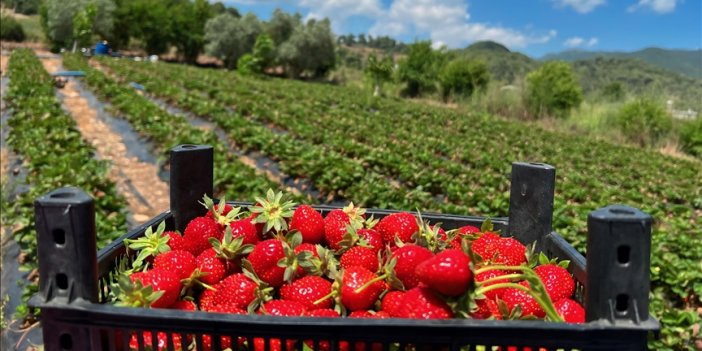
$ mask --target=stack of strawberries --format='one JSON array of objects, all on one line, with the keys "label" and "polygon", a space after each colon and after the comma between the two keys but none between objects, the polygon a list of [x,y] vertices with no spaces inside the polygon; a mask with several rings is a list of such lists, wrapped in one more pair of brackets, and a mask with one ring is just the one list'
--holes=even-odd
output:
[{"label": "stack of strawberries", "polygon": [[[261,314],[285,317],[450,319],[455,318],[498,319],[541,319],[574,323],[583,323],[585,314],[581,305],[573,299],[575,282],[566,268],[569,263],[552,261],[512,238],[499,236],[487,219],[480,228],[468,226],[446,231],[439,224],[431,225],[418,214],[406,212],[393,213],[377,220],[352,204],[342,209],[334,209],[324,216],[309,205],[297,205],[270,190],[265,198],[255,198],[256,204],[246,209],[229,205],[223,200],[216,204],[206,196],[203,203],[209,211],[204,216],[195,218],[188,224],[183,234],[166,230],[163,222],[154,232],[150,227],[143,237],[125,242],[128,249],[136,252],[134,261],[112,287],[112,294],[116,304],[123,306],[161,308],[236,314]],[[254,339],[253,349],[264,349],[263,339]],[[272,339],[270,346],[272,350],[283,348],[279,340]],[[211,339],[204,336],[204,349],[210,349]],[[148,333],[143,335],[144,342],[150,345],[152,336]],[[232,345],[229,337],[222,337],[221,345]],[[318,347],[328,349],[329,345],[322,342]]]}]

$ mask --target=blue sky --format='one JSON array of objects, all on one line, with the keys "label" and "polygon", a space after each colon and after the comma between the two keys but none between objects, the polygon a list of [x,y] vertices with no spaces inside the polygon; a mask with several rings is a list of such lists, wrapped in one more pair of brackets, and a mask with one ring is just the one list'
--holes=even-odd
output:
[{"label": "blue sky", "polygon": [[306,18],[330,17],[335,34],[362,33],[374,35],[387,35],[408,42],[418,39],[430,39],[437,45],[444,44],[452,48],[463,47],[478,40],[493,40],[534,57],[569,49],[620,51],[630,51],[652,46],[668,48],[697,49],[702,47],[702,0],[225,0],[226,4],[236,7],[242,13],[253,12],[263,19],[269,18],[273,10],[278,7],[290,12],[300,12]]}]

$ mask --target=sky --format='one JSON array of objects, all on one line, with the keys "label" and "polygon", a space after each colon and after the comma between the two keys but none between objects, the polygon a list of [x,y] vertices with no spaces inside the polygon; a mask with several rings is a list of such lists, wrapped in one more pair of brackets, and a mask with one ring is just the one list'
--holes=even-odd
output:
[{"label": "sky", "polygon": [[224,0],[227,6],[234,6],[242,13],[252,12],[264,20],[268,19],[275,8],[301,13],[304,18],[330,18],[335,34],[387,35],[405,42],[430,39],[435,46],[445,45],[451,48],[462,48],[476,41],[491,40],[499,42],[511,49],[535,57],[570,49],[606,51],[632,51],[651,46],[676,49],[698,49],[702,47],[702,0]]}]

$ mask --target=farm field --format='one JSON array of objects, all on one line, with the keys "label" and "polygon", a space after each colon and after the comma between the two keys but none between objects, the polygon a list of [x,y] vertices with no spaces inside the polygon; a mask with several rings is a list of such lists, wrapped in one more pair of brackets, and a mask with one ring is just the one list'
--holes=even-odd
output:
[{"label": "farm field", "polygon": [[[512,161],[546,162],[557,168],[554,228],[584,254],[588,212],[609,204],[620,203],[642,209],[655,219],[652,248],[652,312],[663,324],[661,339],[650,344],[653,349],[693,349],[693,325],[701,323],[702,269],[702,163],[668,157],[656,152],[540,130],[532,125],[406,101],[370,97],[367,92],[353,88],[268,78],[247,78],[231,72],[164,63],[139,62],[110,58],[86,60],[79,56],[64,55],[63,68],[87,72],[80,84],[96,95],[114,117],[123,119],[152,146],[149,152],[162,161],[171,147],[182,143],[209,144],[215,147],[215,170],[216,192],[230,199],[250,199],[270,188],[290,191],[293,197],[311,202],[340,204],[352,201],[363,206],[471,215],[507,216],[509,201],[509,177]],[[12,110],[8,122],[8,148],[23,160],[28,190],[9,203],[3,203],[3,226],[15,227],[14,237],[26,254],[30,270],[36,256],[33,232],[33,199],[54,188],[67,185],[79,186],[97,197],[98,229],[103,245],[125,231],[129,206],[116,181],[106,175],[114,165],[99,157],[102,151],[84,139],[75,119],[58,101],[50,77],[32,51],[15,50],[9,64],[9,87],[5,100]],[[134,82],[145,87],[143,92],[132,87]]]}]

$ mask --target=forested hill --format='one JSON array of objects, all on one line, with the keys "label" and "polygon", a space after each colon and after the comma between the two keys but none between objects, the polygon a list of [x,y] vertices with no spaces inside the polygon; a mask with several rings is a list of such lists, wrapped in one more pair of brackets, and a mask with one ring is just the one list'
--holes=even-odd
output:
[{"label": "forested hill", "polygon": [[637,51],[631,52],[611,52],[570,50],[554,54],[545,55],[541,60],[551,60],[556,59],[568,61],[573,61],[589,59],[597,57],[605,57],[628,58],[639,59],[653,65],[694,78],[698,78],[702,79],[702,49],[694,50],[678,50],[655,48],[648,48]]}]

